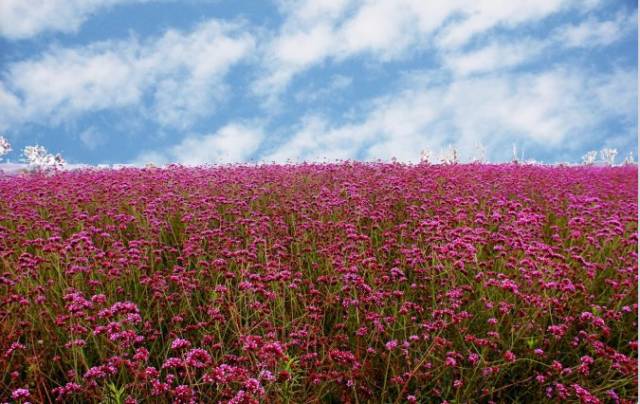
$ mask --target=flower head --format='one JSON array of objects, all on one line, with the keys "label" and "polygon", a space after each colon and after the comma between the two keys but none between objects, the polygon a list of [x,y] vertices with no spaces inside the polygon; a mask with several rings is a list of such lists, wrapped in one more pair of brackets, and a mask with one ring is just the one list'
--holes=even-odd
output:
[{"label": "flower head", "polygon": [[13,391],[11,397],[15,400],[21,400],[30,398],[31,395],[29,390],[24,388],[20,388]]}]

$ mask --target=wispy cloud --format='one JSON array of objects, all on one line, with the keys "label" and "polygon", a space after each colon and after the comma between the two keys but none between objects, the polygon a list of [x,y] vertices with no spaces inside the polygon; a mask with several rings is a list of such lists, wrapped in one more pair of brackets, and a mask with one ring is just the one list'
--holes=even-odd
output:
[{"label": "wispy cloud", "polygon": [[445,66],[453,71],[456,75],[467,75],[477,73],[490,72],[494,73],[500,70],[520,65],[525,62],[534,60],[544,50],[547,45],[543,41],[532,39],[521,40],[505,42],[494,42],[490,43],[485,46],[465,52],[457,52],[448,54],[444,57],[445,61]]},{"label": "wispy cloud", "polygon": [[523,24],[536,21],[572,7],[581,6],[578,2],[567,0],[539,0],[535,1],[521,0],[481,0],[472,2],[458,2],[462,6],[457,9],[459,13],[458,18],[451,19],[438,35],[437,41],[438,47],[449,49],[456,48],[464,45],[474,38],[488,32],[497,27],[511,29]]},{"label": "wispy cloud", "polygon": [[0,5],[0,35],[12,40],[29,38],[48,31],[53,31],[69,33],[77,31],[84,22],[94,13],[100,10],[120,4],[129,3],[139,3],[151,0],[28,0],[1,0]]},{"label": "wispy cloud", "polygon": [[306,86],[294,95],[295,100],[299,102],[303,102],[312,103],[321,100],[325,100],[329,97],[340,97],[340,93],[352,85],[353,79],[348,76],[337,74],[331,77],[327,82],[316,83]]},{"label": "wispy cloud", "polygon": [[80,140],[85,147],[90,150],[95,150],[106,142],[107,138],[103,133],[94,127],[90,127],[80,132],[79,137]]},{"label": "wispy cloud", "polygon": [[491,38],[479,46],[462,48],[451,51],[443,51],[444,65],[458,75],[467,75],[487,72],[492,73],[529,63],[537,63],[541,56],[566,51],[567,48],[592,48],[610,45],[617,41],[622,39],[632,31],[636,24],[636,13],[630,14],[617,13],[613,18],[596,20],[592,17],[578,24],[567,23],[559,26],[548,35],[544,37],[500,36]]},{"label": "wispy cloud", "polygon": [[11,92],[6,87],[2,81],[0,81],[0,131],[4,131],[10,128],[12,122],[16,121],[21,119],[22,112],[20,104],[21,104],[20,100]]},{"label": "wispy cloud", "polygon": [[[83,113],[116,108],[133,107],[149,118],[167,126],[182,128],[188,127],[195,118],[215,112],[215,105],[225,93],[224,77],[230,67],[245,58],[254,46],[254,39],[249,33],[242,31],[240,24],[211,20],[188,32],[170,30],[160,37],[141,41],[134,38],[126,41],[108,41],[77,48],[53,48],[40,57],[12,64],[8,68],[0,83],[0,102],[11,105],[18,104],[20,113],[15,115],[9,111],[0,111],[0,123],[49,122],[54,125]],[[150,99],[149,103],[142,102],[145,97]]]},{"label": "wispy cloud", "polygon": [[555,34],[559,42],[563,43],[566,47],[588,47],[607,46],[619,40],[625,35],[631,32],[637,24],[637,13],[631,13],[627,14],[621,13],[617,13],[613,19],[598,19],[591,17],[586,20],[576,24],[569,24],[558,29]]}]

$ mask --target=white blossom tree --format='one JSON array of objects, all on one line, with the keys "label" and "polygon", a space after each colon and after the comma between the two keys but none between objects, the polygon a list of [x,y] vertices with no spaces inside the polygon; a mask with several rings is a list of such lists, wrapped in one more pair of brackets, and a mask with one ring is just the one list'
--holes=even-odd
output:
[{"label": "white blossom tree", "polygon": [[594,150],[593,150],[586,153],[582,156],[582,164],[587,165],[592,165],[596,162],[597,158],[598,152]]},{"label": "white blossom tree", "polygon": [[60,154],[56,154],[54,155],[50,153],[41,145],[36,145],[34,146],[28,146],[23,149],[23,154],[26,161],[32,169],[39,171],[44,171],[62,168],[66,163]]},{"label": "white blossom tree", "polygon": [[428,148],[421,150],[420,161],[422,163],[430,163],[430,161],[432,157],[432,153],[430,149]]},{"label": "white blossom tree", "polygon": [[607,165],[614,165],[616,156],[618,152],[617,153],[617,149],[611,148],[604,148],[600,151],[600,155],[603,162]]},{"label": "white blossom tree", "polygon": [[439,159],[441,163],[446,164],[454,164],[458,163],[459,158],[457,149],[452,145],[450,144],[447,149],[448,150],[442,151],[441,151]]},{"label": "white blossom tree", "polygon": [[7,139],[2,136],[0,136],[0,159],[7,154],[12,150],[11,146]]}]

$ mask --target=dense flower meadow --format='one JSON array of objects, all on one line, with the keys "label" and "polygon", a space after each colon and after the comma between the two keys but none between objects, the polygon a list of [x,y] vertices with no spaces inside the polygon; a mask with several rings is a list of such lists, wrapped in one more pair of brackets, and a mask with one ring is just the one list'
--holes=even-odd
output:
[{"label": "dense flower meadow", "polygon": [[500,402],[538,402],[629,403],[637,401],[637,253],[638,167],[550,167],[531,165],[343,163],[192,168],[88,170],[0,177],[0,402],[225,402],[229,403]]}]

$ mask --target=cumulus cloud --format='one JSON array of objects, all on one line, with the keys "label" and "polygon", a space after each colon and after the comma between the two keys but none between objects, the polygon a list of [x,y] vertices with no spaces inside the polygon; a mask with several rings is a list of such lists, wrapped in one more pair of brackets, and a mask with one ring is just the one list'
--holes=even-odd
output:
[{"label": "cumulus cloud", "polygon": [[[40,57],[10,64],[0,83],[0,102],[12,105],[18,103],[21,111],[19,116],[0,110],[0,122],[17,124],[27,121],[42,123],[48,121],[55,124],[87,112],[126,107],[140,108],[143,114],[163,125],[180,128],[188,127],[193,120],[212,111],[225,92],[224,77],[230,67],[245,58],[254,46],[253,36],[241,30],[241,25],[210,20],[190,32],[170,30],[160,37],[142,41],[133,38],[125,41],[109,41],[76,48],[53,48]],[[145,97],[151,100],[143,103]]]},{"label": "cumulus cloud", "polygon": [[118,4],[144,2],[149,0],[27,0],[1,0],[0,5],[0,35],[12,40],[30,38],[46,31],[75,32],[90,16],[98,11]]},{"label": "cumulus cloud", "polygon": [[[319,0],[307,0],[300,2],[284,2],[280,7],[286,18],[279,31],[263,48],[263,73],[254,85],[254,90],[259,94],[272,97],[283,91],[296,75],[313,66],[329,62],[340,62],[357,55],[370,55],[380,62],[406,57],[413,53],[427,50],[450,53],[466,45],[469,41],[498,27],[512,29],[572,8],[580,8],[586,4],[569,0],[542,0],[536,1],[492,0],[435,2],[420,0],[373,0],[365,1],[345,0],[326,2]],[[503,54],[502,49],[486,48],[483,52],[468,56],[457,61],[454,67],[463,70],[472,69],[490,69]],[[526,57],[528,53],[521,49],[514,49],[520,52],[505,62],[513,64]],[[589,8],[596,5],[589,3]]]},{"label": "cumulus cloud", "polygon": [[420,35],[432,31],[439,26],[450,13],[462,5],[445,2],[427,2],[416,0],[382,0],[359,2],[346,0],[326,2],[319,0],[307,0],[300,2],[285,2],[281,8],[285,15],[285,21],[279,31],[263,48],[263,67],[264,73],[255,84],[255,89],[258,94],[277,93],[285,89],[291,79],[297,74],[315,65],[331,59],[340,61],[357,54],[368,53],[382,60],[397,58],[420,39]]},{"label": "cumulus cloud", "polygon": [[471,156],[477,144],[487,145],[489,156],[495,159],[509,159],[511,143],[529,144],[546,150],[558,152],[567,147],[578,149],[591,136],[598,136],[598,126],[610,119],[627,119],[631,125],[635,112],[635,92],[629,84],[635,82],[635,71],[628,70],[594,75],[587,71],[557,68],[539,73],[492,75],[464,78],[444,84],[413,85],[397,95],[380,98],[371,103],[368,113],[359,119],[338,125],[332,124],[321,116],[310,116],[303,120],[299,129],[284,142],[261,157],[265,161],[296,161],[357,158],[374,159],[395,157],[404,161],[418,161],[421,149],[441,150],[451,143],[464,155]]},{"label": "cumulus cloud", "polygon": [[174,162],[190,165],[216,164],[248,161],[257,150],[264,138],[264,133],[259,127],[241,123],[232,123],[221,128],[213,134],[197,135],[191,135],[186,137],[179,143],[164,150],[157,150],[144,152],[136,158],[136,164],[140,165],[148,163],[163,164]]}]

